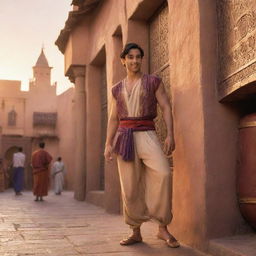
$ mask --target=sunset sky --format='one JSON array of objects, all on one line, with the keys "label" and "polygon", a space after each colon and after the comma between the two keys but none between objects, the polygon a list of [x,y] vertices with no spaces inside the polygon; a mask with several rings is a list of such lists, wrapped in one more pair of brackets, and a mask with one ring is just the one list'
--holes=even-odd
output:
[{"label": "sunset sky", "polygon": [[72,85],[64,75],[64,57],[55,45],[54,43],[58,36],[60,31],[64,26],[68,13],[71,9],[71,0],[9,0],[5,1],[1,1],[0,16],[0,79],[13,80],[21,80],[23,89],[28,86],[29,80],[32,76],[32,68],[35,64],[41,52],[42,45],[44,45],[44,51],[50,66],[53,67],[52,72],[52,85],[56,80],[58,84],[57,91],[58,94],[67,88]]}]

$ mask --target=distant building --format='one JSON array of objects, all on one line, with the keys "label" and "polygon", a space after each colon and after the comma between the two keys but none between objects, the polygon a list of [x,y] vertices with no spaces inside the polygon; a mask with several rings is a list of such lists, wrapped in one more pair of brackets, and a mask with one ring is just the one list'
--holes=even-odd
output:
[{"label": "distant building", "polygon": [[[58,96],[56,94],[56,85],[51,85],[51,70],[43,50],[43,48],[33,70],[33,77],[30,81],[29,87],[29,91],[21,91],[21,82],[10,80],[0,80],[0,125],[2,132],[0,143],[0,156],[3,160],[3,166],[9,173],[11,178],[11,164],[13,152],[16,152],[18,147],[23,147],[25,153],[27,157],[25,172],[25,188],[32,188],[32,176],[30,164],[31,153],[37,148],[40,141],[45,141],[47,149],[54,158],[61,154],[60,145],[61,145],[60,138],[61,130],[64,125],[60,125],[62,116],[62,110],[68,103],[72,104],[72,88],[63,94]],[[11,186],[11,179],[7,182],[6,187]],[[63,97],[67,100],[64,105],[62,101]],[[63,113],[66,119],[68,115]],[[71,187],[71,182],[67,185]],[[61,106],[58,102],[62,102]],[[68,100],[66,95],[69,95]]]}]

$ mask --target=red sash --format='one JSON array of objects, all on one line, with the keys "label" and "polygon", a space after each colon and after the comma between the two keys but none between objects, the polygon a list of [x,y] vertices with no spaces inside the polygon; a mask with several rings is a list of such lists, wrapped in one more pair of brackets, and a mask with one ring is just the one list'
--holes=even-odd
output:
[{"label": "red sash", "polygon": [[119,125],[118,130],[118,134],[114,148],[115,153],[121,155],[124,161],[133,161],[134,159],[134,149],[133,132],[152,130],[156,130],[155,129],[154,121],[150,118],[146,117],[142,118],[129,118],[121,119]]}]

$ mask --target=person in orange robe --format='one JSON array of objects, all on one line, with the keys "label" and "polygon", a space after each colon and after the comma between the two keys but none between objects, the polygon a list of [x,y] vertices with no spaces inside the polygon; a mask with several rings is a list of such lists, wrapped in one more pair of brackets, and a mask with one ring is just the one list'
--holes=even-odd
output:
[{"label": "person in orange robe", "polygon": [[46,143],[42,142],[40,143],[39,144],[39,149],[34,152],[33,151],[32,158],[33,178],[33,192],[35,196],[36,196],[35,201],[43,201],[43,196],[47,196],[48,195],[48,191],[49,183],[50,179],[49,166],[52,160],[52,156],[46,151],[44,150],[45,144]]}]

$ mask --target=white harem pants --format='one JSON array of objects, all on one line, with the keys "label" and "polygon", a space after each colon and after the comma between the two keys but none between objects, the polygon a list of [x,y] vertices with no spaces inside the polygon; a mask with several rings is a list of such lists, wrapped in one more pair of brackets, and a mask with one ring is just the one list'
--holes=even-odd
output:
[{"label": "white harem pants", "polygon": [[142,223],[151,219],[156,220],[159,225],[166,225],[170,223],[172,219],[171,204],[171,175],[169,163],[161,148],[160,143],[156,135],[155,131],[139,131],[133,133],[134,138],[135,160],[133,161],[124,161],[118,154],[117,160],[120,178],[125,222],[132,228],[139,227]]}]

